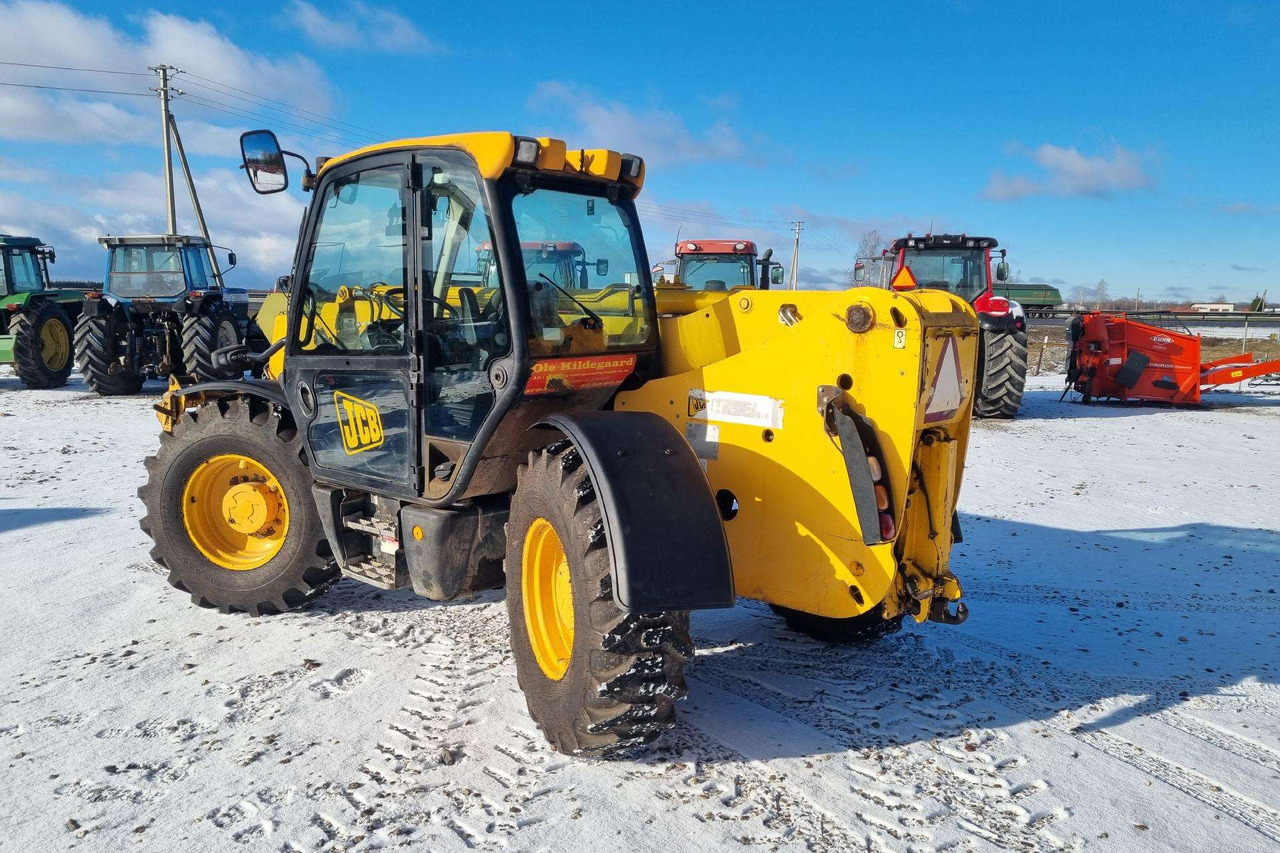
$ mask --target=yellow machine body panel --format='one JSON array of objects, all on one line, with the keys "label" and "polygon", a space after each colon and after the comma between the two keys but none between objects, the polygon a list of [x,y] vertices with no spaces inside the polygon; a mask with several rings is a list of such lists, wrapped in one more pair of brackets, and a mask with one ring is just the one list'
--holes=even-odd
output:
[{"label": "yellow machine body panel", "polygon": [[[750,290],[695,294],[658,291],[662,377],[616,397],[616,409],[656,411],[681,431],[697,453],[724,513],[738,595],[828,617],[853,617],[882,603],[887,616],[905,611],[924,621],[933,597],[956,602],[962,593],[949,568],[954,513],[970,426],[978,345],[977,317],[963,300],[941,291],[921,290],[901,294],[871,287],[838,292]],[[824,412],[829,403],[846,407],[870,421],[880,446],[897,532],[889,541],[866,545],[840,443]]]},{"label": "yellow machine body panel", "polygon": [[[453,148],[465,151],[475,160],[481,177],[496,181],[515,161],[517,137],[507,132],[476,132],[401,139],[363,147],[327,160],[321,168],[321,172],[337,165],[367,154],[408,149]],[[533,167],[539,170],[585,174],[612,181],[622,179],[638,187],[643,185],[645,174],[642,163],[638,178],[621,175],[622,153],[604,149],[568,149],[564,140],[540,136],[538,159]]]}]

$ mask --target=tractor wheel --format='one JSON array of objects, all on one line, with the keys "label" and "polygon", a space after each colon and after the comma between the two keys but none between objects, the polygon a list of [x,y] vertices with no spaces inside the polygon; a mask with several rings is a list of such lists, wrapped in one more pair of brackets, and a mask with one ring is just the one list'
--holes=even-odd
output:
[{"label": "tractor wheel", "polygon": [[886,620],[879,607],[854,617],[842,618],[824,617],[771,604],[771,609],[783,619],[791,630],[829,643],[842,644],[863,644],[901,630],[904,618],[902,614]]},{"label": "tractor wheel", "polygon": [[75,357],[85,382],[94,391],[103,396],[137,394],[140,390],[145,378],[120,362],[120,356],[127,345],[120,330],[121,316],[114,312],[106,317],[80,316],[75,328]]},{"label": "tractor wheel", "polygon": [[73,366],[72,328],[71,323],[63,309],[55,303],[43,300],[35,300],[27,305],[25,309],[11,317],[10,332],[14,337],[15,368],[19,377],[28,388],[37,389],[59,387],[66,383]]},{"label": "tractor wheel", "polygon": [[674,703],[685,695],[684,666],[693,654],[687,611],[629,615],[618,609],[613,599],[610,561],[600,506],[579,453],[567,440],[533,453],[521,468],[509,515],[506,562],[506,597],[517,676],[531,715],[555,749],[565,754],[598,757],[614,755],[651,742],[675,725]]},{"label": "tractor wheel", "polygon": [[216,369],[213,364],[212,353],[220,348],[242,343],[239,324],[234,311],[224,303],[215,301],[202,304],[198,312],[183,319],[181,339],[184,367],[186,372],[204,380],[234,377],[238,373],[233,369]]},{"label": "tractor wheel", "polygon": [[312,601],[340,577],[311,494],[313,480],[303,458],[302,440],[289,415],[276,416],[267,403],[253,399],[216,400],[182,417],[171,434],[162,434],[159,452],[145,460],[149,480],[137,493],[147,509],[140,526],[156,543],[149,556],[169,571],[169,584],[191,595],[193,603],[225,612],[246,612],[254,616],[284,612]]},{"label": "tractor wheel", "polygon": [[983,366],[981,387],[975,397],[975,414],[981,418],[998,418],[1009,419],[1015,417],[1020,407],[1025,388],[1027,369],[1027,337],[1025,331],[1005,332],[994,332],[982,331]]}]

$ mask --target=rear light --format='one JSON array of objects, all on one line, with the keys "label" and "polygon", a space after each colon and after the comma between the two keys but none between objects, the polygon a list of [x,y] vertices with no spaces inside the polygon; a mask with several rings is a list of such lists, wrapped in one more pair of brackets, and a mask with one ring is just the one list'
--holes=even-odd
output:
[{"label": "rear light", "polygon": [[882,469],[879,460],[873,455],[868,455],[867,458],[873,482],[877,483],[881,480],[882,474]]},{"label": "rear light", "polygon": [[634,180],[639,178],[644,164],[643,159],[639,156],[627,154],[623,154],[621,158],[621,165],[620,172],[623,177]]},{"label": "rear light", "polygon": [[204,292],[196,290],[190,292],[190,298],[195,299],[200,299],[204,297]]},{"label": "rear light", "polygon": [[881,539],[884,541],[892,540],[896,534],[896,526],[892,517],[889,512],[880,512],[879,517]]},{"label": "rear light", "polygon": [[1011,313],[1011,309],[1009,300],[1003,297],[994,296],[989,298],[985,310],[986,313],[998,316],[1003,316]]},{"label": "rear light", "polygon": [[23,306],[18,303],[11,303],[6,306],[8,311],[15,313],[21,310]]},{"label": "rear light", "polygon": [[86,294],[86,298],[91,299],[98,299],[102,297],[102,293],[98,291],[88,291]]},{"label": "rear light", "polygon": [[877,509],[882,512],[889,510],[889,498],[887,490],[883,485],[876,485],[874,490],[876,499]]}]

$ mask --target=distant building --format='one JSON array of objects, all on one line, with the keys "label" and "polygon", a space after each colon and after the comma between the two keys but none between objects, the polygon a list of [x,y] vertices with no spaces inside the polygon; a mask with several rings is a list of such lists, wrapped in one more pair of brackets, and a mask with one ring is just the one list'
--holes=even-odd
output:
[{"label": "distant building", "polygon": [[1191,308],[1198,313],[1225,313],[1235,311],[1234,303],[1193,303]]}]

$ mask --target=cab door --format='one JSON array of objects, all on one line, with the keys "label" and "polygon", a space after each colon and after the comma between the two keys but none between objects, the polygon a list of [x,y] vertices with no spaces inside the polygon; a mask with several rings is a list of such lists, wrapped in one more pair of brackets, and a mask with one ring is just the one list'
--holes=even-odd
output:
[{"label": "cab door", "polygon": [[306,247],[299,259],[292,297],[294,302],[284,374],[285,390],[300,429],[305,429],[310,460],[317,480],[411,498],[420,491],[418,398],[420,357],[411,316],[417,290],[418,250],[416,205],[409,154],[386,154],[338,167],[324,181],[310,217]]}]

